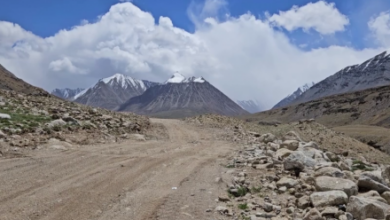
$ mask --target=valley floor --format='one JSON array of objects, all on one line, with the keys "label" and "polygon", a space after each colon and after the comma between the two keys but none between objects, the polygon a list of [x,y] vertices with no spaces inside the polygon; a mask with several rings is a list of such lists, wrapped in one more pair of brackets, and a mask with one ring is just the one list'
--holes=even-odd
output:
[{"label": "valley floor", "polygon": [[51,219],[61,220],[106,219],[116,220],[125,219],[139,220],[144,219],[172,220],[177,219],[223,219],[224,217],[214,212],[215,200],[221,192],[226,192],[226,186],[215,181],[226,168],[221,165],[228,155],[235,148],[232,142],[218,141],[211,130],[196,127],[177,120],[167,120],[153,119],[153,123],[161,123],[166,127],[169,137],[163,140],[129,141],[124,143],[75,147],[66,150],[54,149],[43,149],[31,151],[27,157],[0,160],[0,220]]}]

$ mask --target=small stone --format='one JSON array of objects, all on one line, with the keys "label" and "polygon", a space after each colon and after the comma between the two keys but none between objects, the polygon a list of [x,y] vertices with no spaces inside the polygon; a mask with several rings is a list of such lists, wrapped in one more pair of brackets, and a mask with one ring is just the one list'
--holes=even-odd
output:
[{"label": "small stone", "polygon": [[273,210],[273,205],[270,203],[264,203],[263,207],[264,211],[268,212],[272,212]]},{"label": "small stone", "polygon": [[220,196],[219,195],[218,200],[222,202],[227,202],[231,200],[226,196]]},{"label": "small stone", "polygon": [[310,197],[308,196],[302,196],[302,197],[298,199],[297,206],[297,207],[301,209],[305,209],[309,207],[310,207],[311,203],[310,201]]},{"label": "small stone", "polygon": [[285,177],[282,178],[276,183],[277,187],[283,187],[283,186],[288,188],[292,188],[296,186],[298,183],[298,181],[297,180]]},{"label": "small stone", "polygon": [[8,114],[6,114],[0,113],[0,119],[11,119],[11,116]]}]

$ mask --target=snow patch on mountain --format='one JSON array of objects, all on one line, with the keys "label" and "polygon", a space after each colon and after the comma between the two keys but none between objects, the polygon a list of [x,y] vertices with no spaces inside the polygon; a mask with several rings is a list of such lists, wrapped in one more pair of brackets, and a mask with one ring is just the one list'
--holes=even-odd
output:
[{"label": "snow patch on mountain", "polygon": [[175,73],[171,78],[167,80],[164,84],[173,83],[188,83],[192,82],[199,83],[204,83],[205,81],[203,77],[191,77],[187,78],[183,76],[183,75],[179,73]]},{"label": "snow patch on mountain", "polygon": [[79,93],[84,90],[83,88],[79,88],[75,89],[63,88],[65,89],[54,89],[51,94],[52,94],[58,97],[69,100],[74,100],[75,95]]}]

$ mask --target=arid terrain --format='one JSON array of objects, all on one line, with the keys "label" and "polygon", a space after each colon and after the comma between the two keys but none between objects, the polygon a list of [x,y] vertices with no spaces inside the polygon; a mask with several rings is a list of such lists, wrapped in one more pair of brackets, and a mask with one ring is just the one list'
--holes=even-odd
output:
[{"label": "arid terrain", "polygon": [[[226,187],[231,180],[230,176],[233,170],[228,168],[233,155],[250,146],[255,146],[253,134],[244,127],[237,129],[243,125],[236,119],[219,116],[207,115],[184,120],[152,119],[152,127],[145,135],[146,139],[128,140],[123,142],[89,145],[76,145],[61,141],[45,144],[34,149],[26,150],[16,158],[0,158],[0,219],[8,220],[33,219],[154,219],[162,220],[169,219],[232,219],[232,215],[225,215],[216,209],[219,197],[227,196]],[[344,149],[357,157],[366,156],[368,160],[376,160],[382,162],[390,162],[389,156],[366,145],[362,144],[348,137],[339,136],[335,139],[334,132],[314,123],[304,128],[294,125],[286,125],[279,128],[263,126],[262,131],[279,131],[274,134],[279,137],[289,129],[300,131],[302,138],[308,139],[312,137],[311,133],[322,132],[322,137],[331,141],[343,140]],[[237,210],[236,217],[241,215]],[[238,209],[235,204],[232,209]]]},{"label": "arid terrain", "polygon": [[390,141],[388,137],[390,133],[390,86],[383,86],[356,92],[347,93],[339,95],[330,96],[316,100],[258,113],[251,115],[241,117],[249,122],[256,123],[271,123],[280,122],[287,123],[297,121],[303,119],[308,119],[313,118],[318,122],[330,128],[334,128],[337,131],[349,134],[353,137],[367,144],[374,145],[386,152],[390,152]]},{"label": "arid terrain", "polygon": [[[153,120],[153,122],[163,124],[169,137],[160,136],[154,140],[144,141],[129,141],[117,144],[78,146],[69,146],[65,144],[60,144],[56,147],[49,146],[38,150],[27,151],[23,158],[0,159],[0,219],[8,220],[35,219],[175,219],[204,219],[211,218],[215,213],[207,213],[206,209],[214,209],[214,200],[220,190],[225,191],[223,186],[215,182],[215,178],[219,176],[225,168],[220,165],[229,152],[236,148],[233,144],[217,140],[216,133],[208,129],[202,129],[174,120]],[[177,191],[171,188],[177,186]]]}]

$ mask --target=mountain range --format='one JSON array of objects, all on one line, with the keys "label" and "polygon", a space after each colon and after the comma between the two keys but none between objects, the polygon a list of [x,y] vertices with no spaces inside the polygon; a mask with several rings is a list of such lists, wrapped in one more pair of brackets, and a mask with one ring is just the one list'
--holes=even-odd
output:
[{"label": "mountain range", "polygon": [[298,104],[318,99],[329,96],[334,95],[363,90],[376,87],[384,86],[390,84],[390,56],[389,52],[385,51],[362,63],[346,67],[336,73],[317,83],[296,97],[289,98],[278,103],[274,108],[282,107],[293,104]]},{"label": "mountain range", "polygon": [[249,114],[246,111],[224,94],[212,85],[202,77],[191,77],[187,78],[180,74],[176,73],[164,83],[154,86],[145,91],[142,95],[131,98],[123,104],[119,106],[116,110],[121,111],[127,111],[159,117],[170,118],[178,118],[202,114],[208,113],[212,113],[231,116]]},{"label": "mountain range", "polygon": [[288,105],[313,86],[316,84],[313,82],[309,84],[306,84],[300,87],[294,92],[283,99],[274,106],[273,109],[283,107]]},{"label": "mountain range", "polygon": [[158,84],[145,80],[138,80],[126,75],[117,73],[113,75],[113,76],[101,79],[95,84],[92,86],[83,90],[76,94],[72,98],[75,102],[95,107],[98,107],[107,109],[112,110],[119,106],[130,98],[140,95],[146,91],[149,88]]},{"label": "mountain range", "polygon": [[63,99],[73,101],[75,96],[84,90],[83,88],[69,89],[71,88],[66,88],[64,89],[54,89],[51,93],[51,94]]}]

